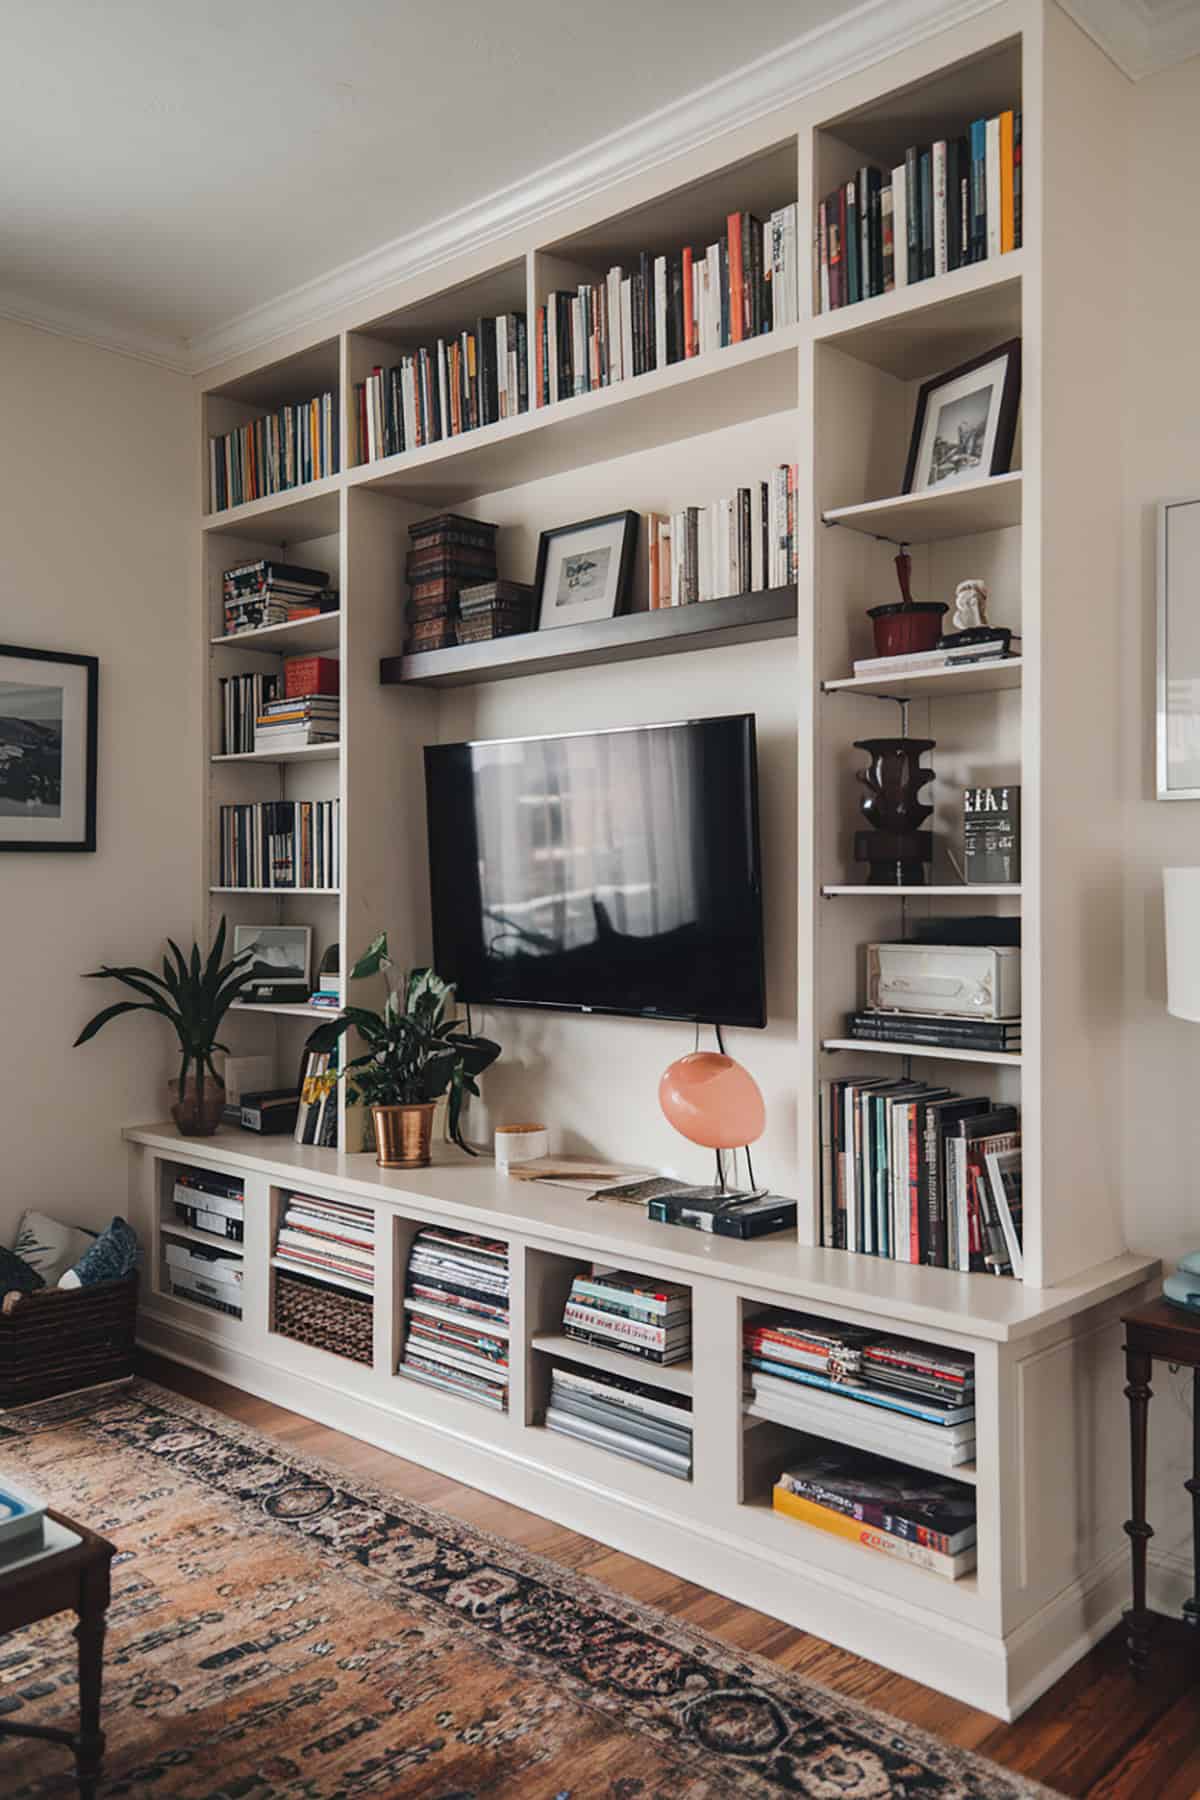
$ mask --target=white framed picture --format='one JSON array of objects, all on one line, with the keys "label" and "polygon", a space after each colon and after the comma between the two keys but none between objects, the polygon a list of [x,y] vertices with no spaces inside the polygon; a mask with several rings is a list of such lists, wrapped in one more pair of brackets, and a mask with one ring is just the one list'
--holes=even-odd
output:
[{"label": "white framed picture", "polygon": [[983,479],[1009,471],[1020,398],[1021,344],[1016,338],[925,383],[919,393],[903,487],[907,494]]},{"label": "white framed picture", "polygon": [[535,586],[538,607],[537,626],[539,630],[610,619],[626,609],[639,520],[637,512],[624,511],[540,533]]},{"label": "white framed picture", "polygon": [[312,928],[308,926],[276,925],[234,925],[234,956],[250,951],[252,954],[245,968],[258,988],[289,984],[303,984],[306,990],[311,990],[310,968],[311,962]]},{"label": "white framed picture", "polygon": [[1200,799],[1200,497],[1163,502],[1157,509],[1157,659],[1156,738],[1157,798],[1165,800]]}]

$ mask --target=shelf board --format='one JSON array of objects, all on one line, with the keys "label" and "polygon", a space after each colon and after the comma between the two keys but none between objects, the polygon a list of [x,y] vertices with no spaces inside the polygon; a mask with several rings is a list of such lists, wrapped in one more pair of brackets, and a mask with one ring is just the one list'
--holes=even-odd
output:
[{"label": "shelf board", "polygon": [[934,885],[885,886],[869,884],[828,884],[822,886],[821,892],[824,897],[895,897],[910,898],[1019,897],[1023,891],[1020,883],[998,884],[978,884],[949,883]]},{"label": "shelf board", "polygon": [[338,1018],[339,1010],[330,1008],[320,1008],[304,1003],[260,1003],[235,1001],[231,1004],[230,1011],[262,1014],[285,1017],[322,1018]]},{"label": "shelf board", "polygon": [[212,637],[209,641],[212,646],[259,653],[288,654],[336,651],[339,643],[340,611],[335,610],[315,616],[243,632]]},{"label": "shelf board", "polygon": [[301,1267],[287,1261],[274,1253],[270,1259],[271,1267],[292,1275],[302,1276],[313,1281],[342,1289],[374,1300],[374,1284],[354,1281],[338,1274]]},{"label": "shelf board", "polygon": [[1019,655],[990,662],[899,673],[843,678],[822,682],[822,690],[827,693],[853,693],[888,698],[901,702],[915,696],[932,699],[948,695],[962,695],[1018,689],[1022,683],[1023,660]]},{"label": "shelf board", "polygon": [[[776,1406],[767,1400],[746,1398],[743,1410],[746,1421],[754,1423],[769,1423],[803,1435],[817,1435],[814,1428],[788,1417],[786,1405]],[[919,1444],[906,1448],[903,1461],[921,1469],[972,1485],[977,1485],[977,1464],[973,1461],[948,1469],[945,1464],[923,1454]],[[847,1418],[844,1425],[823,1425],[820,1434],[838,1442],[895,1460],[895,1456],[878,1448],[867,1427],[860,1431],[854,1418]]]},{"label": "shelf board", "polygon": [[896,543],[927,543],[993,531],[1020,524],[1022,501],[1022,474],[1015,472],[825,511],[822,519],[827,526],[836,525]]},{"label": "shelf board", "polygon": [[420,500],[458,503],[546,477],[573,466],[583,466],[796,407],[798,400],[796,353],[801,339],[801,326],[789,327],[541,408],[348,471],[347,484]]},{"label": "shelf board", "polygon": [[608,1350],[572,1339],[562,1334],[540,1333],[532,1336],[530,1342],[534,1349],[611,1373],[633,1378],[689,1396],[693,1393],[693,1372],[691,1359],[669,1365],[661,1365],[631,1354]]},{"label": "shelf board", "polygon": [[339,759],[341,747],[340,742],[314,744],[288,749],[239,753],[222,753],[212,755],[210,760],[215,764],[276,763],[295,761],[330,761]]},{"label": "shelf board", "polygon": [[1026,253],[1017,250],[818,316],[812,323],[813,339],[904,380],[922,379],[961,363],[1021,334],[1021,281]]},{"label": "shelf board", "polygon": [[479,643],[381,659],[380,678],[384,685],[420,684],[442,687],[475,684],[567,669],[791,636],[796,633],[797,589],[785,587],[624,615],[611,619],[529,632]]},{"label": "shelf board", "polygon": [[312,540],[334,534],[339,530],[341,476],[334,475],[301,487],[253,501],[219,512],[205,514],[201,520],[202,530],[249,540],[285,544]]},{"label": "shelf board", "polygon": [[233,1260],[244,1261],[244,1247],[239,1245],[236,1240],[229,1240],[212,1233],[181,1225],[174,1224],[164,1219],[159,1224],[160,1234],[175,1236],[225,1252]]},{"label": "shelf board", "polygon": [[212,885],[208,890],[210,894],[232,894],[264,896],[280,899],[298,896],[308,896],[337,897],[340,893],[340,887],[293,887],[289,888],[269,887],[223,886]]},{"label": "shelf board", "polygon": [[823,1040],[822,1048],[826,1051],[851,1051],[867,1054],[884,1054],[940,1060],[951,1060],[1003,1066],[1021,1067],[1021,1053],[991,1052],[944,1046],[852,1038]]}]

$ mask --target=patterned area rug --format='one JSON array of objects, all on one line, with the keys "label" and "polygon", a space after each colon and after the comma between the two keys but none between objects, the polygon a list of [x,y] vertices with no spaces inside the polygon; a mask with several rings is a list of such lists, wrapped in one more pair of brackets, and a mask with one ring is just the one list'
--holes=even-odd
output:
[{"label": "patterned area rug", "polygon": [[[103,1796],[186,1796],[190,1800],[337,1800],[354,1796],[440,1800],[691,1800],[798,1795],[814,1800],[1005,1800],[1048,1792],[718,1641],[444,1515],[389,1495],[146,1382],[35,1406],[5,1416],[0,1465],[117,1543],[105,1672],[105,1722],[110,1744]],[[71,1719],[76,1698],[73,1644],[65,1617],[0,1641],[0,1714],[46,1723]],[[12,1739],[0,1744],[0,1792],[12,1800],[73,1793],[68,1757],[51,1747]]]}]

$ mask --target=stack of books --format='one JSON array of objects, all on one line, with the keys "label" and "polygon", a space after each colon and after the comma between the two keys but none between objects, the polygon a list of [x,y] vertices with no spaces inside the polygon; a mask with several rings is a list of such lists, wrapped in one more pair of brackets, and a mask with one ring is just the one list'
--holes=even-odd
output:
[{"label": "stack of books", "polygon": [[275,1259],[279,1265],[301,1274],[362,1293],[374,1293],[374,1211],[370,1205],[320,1198],[298,1193],[287,1194],[277,1233]]},{"label": "stack of books", "polygon": [[798,576],[798,543],[795,525],[795,499],[798,482],[798,466],[781,464],[768,479],[738,489],[736,493],[703,506],[690,506],[668,516],[653,514],[646,519],[646,541],[648,548],[648,603],[651,610],[762,590],[795,582]]},{"label": "stack of books", "polygon": [[802,1441],[775,1483],[772,1503],[778,1512],[887,1556],[950,1579],[958,1579],[975,1569],[977,1536],[975,1491],[971,1486],[944,1476],[919,1471],[889,1459],[811,1437]]},{"label": "stack of books", "polygon": [[457,641],[461,644],[491,640],[528,631],[533,623],[534,590],[530,586],[505,580],[494,580],[460,589],[458,596],[458,617],[455,627]]},{"label": "stack of books", "polygon": [[165,1236],[164,1245],[170,1291],[175,1296],[240,1319],[242,1315],[242,1293],[244,1262],[240,1255],[185,1240],[178,1241]]},{"label": "stack of books", "polygon": [[575,1277],[563,1314],[563,1334],[576,1341],[622,1352],[666,1365],[687,1360],[691,1351],[691,1291],[688,1287],[620,1270],[598,1270],[591,1276]]},{"label": "stack of books", "polygon": [[223,575],[224,630],[226,635],[240,635],[246,632],[294,622],[336,609],[338,596],[329,586],[329,574],[324,571],[261,558],[226,569]]},{"label": "stack of books", "polygon": [[318,975],[317,984],[310,998],[310,1004],[316,1007],[332,1011],[339,1011],[341,1007],[341,984],[339,971],[335,970],[329,971],[322,970]]},{"label": "stack of books", "polygon": [[[974,1369],[970,1355],[786,1311],[755,1317],[743,1327],[749,1414],[824,1438],[832,1438],[905,1461],[918,1452],[922,1461],[947,1469],[972,1461],[975,1448]],[[872,1343],[882,1347],[873,1360],[867,1353]]]},{"label": "stack of books", "polygon": [[503,1411],[507,1404],[509,1356],[509,1271],[507,1246],[500,1241],[442,1227],[429,1227],[416,1233],[409,1258],[404,1303],[407,1319],[406,1339],[398,1374]]},{"label": "stack of books", "polygon": [[1022,1046],[1021,1019],[988,1020],[952,1015],[904,1013],[878,1008],[859,1008],[846,1015],[846,1035],[859,1039],[972,1049],[983,1052],[1020,1053]]},{"label": "stack of books", "polygon": [[[1023,1273],[1019,1109],[995,1104],[985,1095],[966,1096],[921,1081],[854,1074],[822,1083],[821,1245],[957,1271],[1017,1275]],[[993,1179],[988,1157],[1005,1157]]]},{"label": "stack of books", "polygon": [[723,235],[703,249],[688,247],[666,255],[641,254],[636,269],[611,266],[602,281],[552,293],[537,311],[535,387],[541,407],[796,323],[798,316],[799,252],[795,203],[776,210],[765,223],[748,212],[729,213]]},{"label": "stack of books", "polygon": [[950,668],[968,666],[1002,660],[1012,652],[1013,635],[1006,630],[991,638],[956,647],[950,646],[926,651],[858,659],[853,664],[854,677],[859,678],[896,674],[922,674]]},{"label": "stack of books", "polygon": [[260,417],[223,436],[209,438],[211,509],[217,512],[335,474],[338,466],[338,424],[333,392],[326,392],[307,402],[286,406]]},{"label": "stack of books", "polygon": [[312,802],[288,800],[220,806],[219,813],[219,885],[224,888],[264,888],[283,890],[302,888],[336,889],[340,879],[340,802],[336,800]]},{"label": "stack of books", "polygon": [[340,701],[337,695],[312,695],[266,700],[255,718],[255,750],[266,752],[276,752],[338,742],[340,733]]},{"label": "stack of books", "polygon": [[528,410],[529,399],[526,314],[512,313],[479,319],[474,329],[403,356],[392,368],[375,367],[365,381],[355,385],[356,461],[364,463],[457,435]]},{"label": "stack of books", "polygon": [[278,696],[279,676],[272,674],[247,674],[220,678],[221,735],[221,754],[244,754],[255,750],[255,732],[258,715]]},{"label": "stack of books", "polygon": [[244,1190],[241,1182],[209,1171],[186,1170],[177,1174],[173,1191],[176,1219],[193,1230],[209,1233],[218,1238],[239,1243],[244,1240]]},{"label": "stack of books", "polygon": [[45,1526],[47,1503],[5,1478],[0,1481],[0,1569],[34,1555],[46,1547]]},{"label": "stack of books", "polygon": [[334,1149],[338,1144],[337,1050],[329,1053],[306,1051],[296,1119],[293,1128],[293,1140],[298,1144]]},{"label": "stack of books", "polygon": [[824,312],[1020,248],[1022,241],[1022,113],[1006,110],[994,118],[975,120],[963,136],[907,149],[903,162],[888,172],[866,165],[819,203],[814,248],[814,311]]},{"label": "stack of books", "polygon": [[459,617],[459,598],[462,588],[494,582],[497,575],[495,539],[497,526],[449,512],[417,523],[409,527],[410,547],[405,571],[410,585],[408,650],[410,654],[448,646],[456,642],[456,623]]},{"label": "stack of books", "polygon": [[692,1477],[692,1412],[689,1398],[609,1372],[556,1365],[552,1370],[549,1405],[544,1420],[546,1428],[601,1447],[686,1481]]}]

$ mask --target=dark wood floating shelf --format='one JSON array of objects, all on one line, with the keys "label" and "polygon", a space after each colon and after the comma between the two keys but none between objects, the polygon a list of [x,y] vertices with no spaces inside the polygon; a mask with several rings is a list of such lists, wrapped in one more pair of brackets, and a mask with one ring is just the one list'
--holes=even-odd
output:
[{"label": "dark wood floating shelf", "polygon": [[484,642],[380,659],[380,678],[384,685],[458,686],[665,654],[719,647],[796,635],[797,589],[792,585],[651,611],[636,612],[612,619],[531,632]]}]

